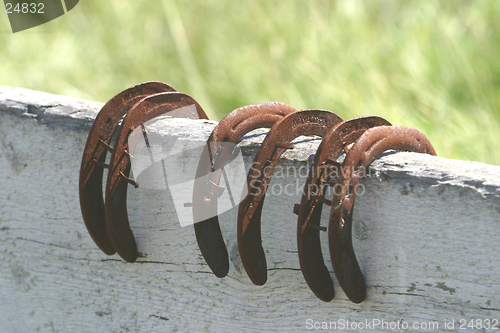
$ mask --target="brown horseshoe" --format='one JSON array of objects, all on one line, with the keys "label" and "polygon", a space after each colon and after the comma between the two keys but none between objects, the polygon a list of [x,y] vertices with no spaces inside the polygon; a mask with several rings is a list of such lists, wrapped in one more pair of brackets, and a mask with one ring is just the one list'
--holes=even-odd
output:
[{"label": "brown horseshoe", "polygon": [[248,194],[239,205],[237,235],[240,257],[247,273],[254,284],[263,285],[267,279],[267,266],[261,238],[261,216],[266,190],[282,154],[288,149],[292,149],[291,141],[301,135],[317,135],[323,137],[329,130],[343,120],[334,113],[322,110],[303,110],[288,115],[274,125],[264,140],[255,158],[248,174]]},{"label": "brown horseshoe", "polygon": [[[342,172],[337,176],[336,184],[342,185],[342,193],[334,193],[328,231],[330,252],[334,271],[340,285],[350,300],[356,303],[362,302],[366,297],[366,285],[352,246],[352,221],[353,207],[358,187],[369,164],[380,154],[390,149],[402,151],[407,151],[437,155],[428,139],[416,129],[399,126],[382,126],[367,130],[353,145],[347,155],[342,167]],[[348,192],[353,189],[352,193]]]},{"label": "brown horseshoe", "polygon": [[137,249],[135,239],[129,223],[126,201],[128,183],[138,186],[129,176],[131,166],[129,149],[127,140],[131,132],[136,128],[142,125],[147,121],[166,113],[187,106],[195,105],[196,111],[185,116],[186,118],[197,119],[209,119],[199,104],[191,97],[185,94],[176,92],[168,92],[148,96],[136,103],[128,112],[124,119],[120,130],[117,136],[116,142],[110,164],[107,181],[106,189],[105,210],[107,231],[112,245],[118,254],[127,262],[134,262],[137,257]]},{"label": "brown horseshoe", "polygon": [[348,151],[347,147],[359,138],[367,129],[377,126],[390,126],[391,124],[383,118],[373,116],[357,118],[345,121],[337,125],[325,135],[317,151],[307,179],[305,184],[300,206],[296,205],[294,209],[298,216],[297,242],[300,265],[304,277],[310,288],[318,298],[329,303],[334,297],[333,283],[329,271],[325,265],[320,242],[320,230],[326,232],[326,228],[320,226],[320,222],[323,203],[331,205],[330,201],[324,198],[325,194],[324,190],[328,184],[328,178],[338,172],[341,165],[337,159],[342,150]]},{"label": "brown horseshoe", "polygon": [[84,151],[80,170],[79,187],[80,202],[83,219],[89,233],[96,244],[105,254],[111,255],[116,252],[109,239],[106,228],[102,182],[104,168],[109,168],[105,162],[107,152],[112,150],[109,144],[114,131],[120,120],[135,103],[146,96],[162,92],[175,92],[176,90],[169,85],[161,82],[146,82],[127,89],[121,92],[109,100],[102,108],[98,114],[90,130]]},{"label": "brown horseshoe", "polygon": [[227,143],[236,143],[247,133],[258,128],[269,128],[285,116],[298,110],[286,104],[274,102],[245,106],[233,111],[223,118],[214,129],[208,140],[207,144],[199,163],[193,190],[193,207],[194,227],[197,240],[202,255],[214,274],[218,277],[225,277],[229,269],[229,259],[227,250],[222,236],[218,219],[217,208],[218,198],[223,189],[218,186],[222,171],[227,159],[231,145],[223,145]]}]

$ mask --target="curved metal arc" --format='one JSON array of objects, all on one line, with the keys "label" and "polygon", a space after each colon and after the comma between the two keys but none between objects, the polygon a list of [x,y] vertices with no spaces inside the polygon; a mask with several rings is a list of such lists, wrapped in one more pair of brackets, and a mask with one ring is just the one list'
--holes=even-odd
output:
[{"label": "curved metal arc", "polygon": [[135,183],[129,179],[131,165],[127,139],[131,132],[143,124],[147,121],[166,113],[173,111],[186,106],[195,105],[197,111],[189,114],[185,118],[200,119],[208,119],[204,111],[194,99],[188,95],[176,92],[167,92],[148,96],[142,99],[131,108],[124,119],[119,133],[118,133],[108,174],[106,189],[105,211],[107,231],[111,242],[117,253],[127,262],[134,262],[137,258],[137,248],[135,239],[129,223],[126,201],[128,183]]},{"label": "curved metal arc", "polygon": [[297,238],[299,259],[303,275],[310,288],[317,297],[324,301],[328,302],[332,300],[334,296],[333,283],[328,270],[324,262],[320,241],[320,230],[326,231],[326,228],[320,227],[320,222],[323,203],[329,203],[324,197],[328,183],[329,175],[339,173],[340,165],[335,162],[340,154],[344,150],[368,129],[376,126],[391,125],[385,119],[378,117],[361,117],[342,122],[326,134],[317,150],[304,187],[304,191],[299,208],[297,227]]},{"label": "curved metal arc", "polygon": [[302,135],[310,135],[325,136],[329,130],[343,120],[333,112],[322,110],[304,110],[289,115],[274,125],[265,139],[255,157],[247,178],[248,184],[248,193],[239,206],[237,231],[238,245],[241,259],[247,273],[254,284],[263,285],[267,279],[267,266],[261,238],[261,214],[266,191],[275,168],[285,150],[294,147],[289,143],[294,139]]},{"label": "curved metal arc", "polygon": [[[429,140],[420,132],[414,128],[399,126],[393,126],[391,127],[384,127],[367,131],[366,135],[360,138],[352,148],[352,153],[347,155],[343,165],[343,172],[342,176],[347,176],[349,180],[344,177],[343,181],[348,181],[350,185],[354,188],[359,185],[364,175],[364,172],[368,166],[377,156],[388,150],[409,151],[437,155]],[[357,193],[357,189],[347,198],[343,198],[347,202],[343,204],[344,208],[352,209]],[[348,203],[348,208],[345,204]]]},{"label": "curved metal arc", "polygon": [[136,102],[146,96],[161,92],[177,91],[174,88],[167,84],[160,82],[146,82],[127,89],[114,96],[104,105],[98,114],[90,130],[83,154],[80,171],[79,188],[80,203],[83,219],[89,233],[96,244],[105,254],[111,255],[116,252],[109,239],[106,228],[105,221],[105,215],[102,182],[103,174],[107,152],[113,150],[109,145],[112,136],[120,120]]},{"label": "curved metal arc", "polygon": [[246,134],[255,129],[260,128],[271,127],[286,115],[298,111],[284,103],[270,102],[261,104],[247,106],[234,110],[221,120],[215,128],[207,142],[207,146],[199,163],[193,191],[193,215],[195,222],[194,227],[197,240],[202,255],[214,274],[219,277],[223,277],[227,275],[229,268],[229,258],[219,225],[217,209],[218,197],[215,193],[229,152],[227,143],[236,143]]},{"label": "curved metal arc", "polygon": [[[368,165],[379,155],[388,150],[411,151],[436,155],[435,151],[428,139],[417,130],[400,126],[382,126],[368,130],[358,139],[347,155],[344,165],[344,172],[339,175],[336,183],[341,185],[345,189],[360,181]],[[352,220],[354,200],[356,196],[356,189],[354,185],[354,193],[343,193],[339,195],[334,195],[334,202],[342,204],[332,207],[328,231],[330,252],[334,271],[339,283],[349,299],[356,303],[362,302],[366,297],[366,285],[352,246]]]}]

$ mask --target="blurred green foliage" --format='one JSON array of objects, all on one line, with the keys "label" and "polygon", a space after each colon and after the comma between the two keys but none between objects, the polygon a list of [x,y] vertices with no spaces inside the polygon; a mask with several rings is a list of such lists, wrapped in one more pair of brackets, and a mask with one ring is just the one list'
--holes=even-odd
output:
[{"label": "blurred green foliage", "polygon": [[395,124],[415,127],[428,136],[440,156],[500,164],[500,5],[500,1],[350,1],[306,1],[298,0],[280,1],[250,0],[245,2],[224,0],[197,1],[153,0],[117,1],[81,0],[77,7],[58,19],[24,32],[12,34],[5,12],[0,23],[0,84],[28,88],[104,102],[125,88],[149,80],[164,81],[193,96],[210,114],[211,118],[218,119],[237,107],[268,101],[281,101],[298,108],[320,108],[334,111],[345,119],[365,115],[380,115]]}]

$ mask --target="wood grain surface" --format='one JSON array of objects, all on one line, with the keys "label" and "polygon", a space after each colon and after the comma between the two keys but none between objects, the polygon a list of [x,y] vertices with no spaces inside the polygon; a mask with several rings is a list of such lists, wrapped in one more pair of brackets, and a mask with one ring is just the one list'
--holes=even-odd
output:
[{"label": "wood grain surface", "polygon": [[[496,320],[500,330],[500,232],[500,167],[410,153],[388,153],[371,164],[370,177],[363,180],[365,193],[357,198],[354,210],[354,247],[368,286],[366,300],[360,304],[351,304],[337,284],[330,265],[326,234],[322,239],[323,253],[335,283],[336,296],[332,302],[324,303],[315,297],[304,282],[299,266],[296,241],[296,217],[293,213],[293,204],[300,201],[300,190],[284,195],[279,193],[287,184],[291,190],[305,181],[307,166],[320,140],[300,137],[295,149],[287,152],[280,165],[283,170],[303,170],[295,175],[283,173],[274,178],[264,207],[262,236],[268,264],[268,282],[263,286],[252,285],[239,259],[236,241],[236,208],[221,215],[221,226],[230,257],[230,274],[222,279],[216,278],[205,263],[198,249],[192,226],[180,227],[169,191],[129,187],[128,210],[132,229],[137,239],[140,256],[136,263],[126,263],[117,256],[107,256],[98,249],[88,234],[81,216],[78,194],[78,179],[81,157],[91,123],[102,104],[16,88],[0,87],[0,332],[275,332],[334,331],[333,325],[348,325],[344,331],[364,331],[360,325],[373,324],[373,331],[473,331],[469,325],[460,330],[461,321]],[[161,135],[179,136],[187,146],[204,143],[215,123],[210,121],[174,119],[164,121],[158,130]],[[266,131],[256,131],[246,137],[240,145],[248,165]],[[180,167],[167,171],[173,175],[184,172]],[[327,225],[328,215],[326,211],[321,224]]]}]

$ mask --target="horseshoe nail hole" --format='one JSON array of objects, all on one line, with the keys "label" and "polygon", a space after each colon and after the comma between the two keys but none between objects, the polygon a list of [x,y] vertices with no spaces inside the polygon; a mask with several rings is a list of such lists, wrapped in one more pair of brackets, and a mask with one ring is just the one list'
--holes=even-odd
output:
[{"label": "horseshoe nail hole", "polygon": [[111,120],[111,118],[107,118],[106,123],[107,124],[109,124]]},{"label": "horseshoe nail hole", "polygon": [[347,197],[351,197],[351,196],[354,192],[354,186],[351,184],[349,184],[347,193]]}]

